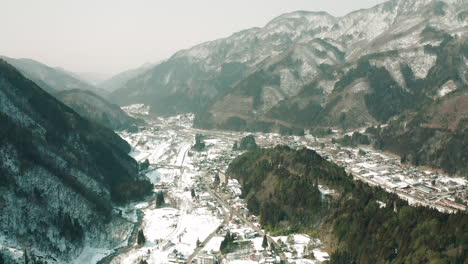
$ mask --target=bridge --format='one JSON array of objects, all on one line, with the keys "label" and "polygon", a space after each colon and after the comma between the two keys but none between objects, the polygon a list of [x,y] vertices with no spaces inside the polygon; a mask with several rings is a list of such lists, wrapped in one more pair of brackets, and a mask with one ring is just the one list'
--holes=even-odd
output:
[{"label": "bridge", "polygon": [[159,168],[176,169],[182,169],[183,167],[183,166],[171,164],[160,163],[154,164],[156,163],[150,163],[150,167],[151,166],[157,169]]}]

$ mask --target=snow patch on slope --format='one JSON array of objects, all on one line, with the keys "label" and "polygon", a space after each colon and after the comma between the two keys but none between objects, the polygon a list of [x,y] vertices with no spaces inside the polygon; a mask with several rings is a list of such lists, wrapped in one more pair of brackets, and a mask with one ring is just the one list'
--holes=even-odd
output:
[{"label": "snow patch on slope", "polygon": [[415,51],[405,52],[401,53],[401,57],[404,58],[412,70],[414,74],[416,79],[422,79],[426,78],[429,71],[436,63],[437,56],[432,54],[425,53],[422,48]]},{"label": "snow patch on slope", "polygon": [[400,87],[405,88],[406,88],[406,83],[400,69],[400,61],[390,57],[385,57],[384,59],[374,60],[370,60],[369,63],[374,66],[379,67],[384,67],[390,74],[393,78],[399,85]]},{"label": "snow patch on slope", "polygon": [[439,89],[436,97],[438,98],[443,97],[448,94],[456,90],[457,88],[457,87],[453,80],[449,80],[443,85]]}]

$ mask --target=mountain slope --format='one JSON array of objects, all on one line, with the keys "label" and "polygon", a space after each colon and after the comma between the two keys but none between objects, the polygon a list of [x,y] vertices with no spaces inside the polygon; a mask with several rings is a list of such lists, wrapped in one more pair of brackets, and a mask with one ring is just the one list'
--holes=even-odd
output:
[{"label": "mountain slope", "polygon": [[447,173],[468,176],[468,89],[463,92],[457,92],[447,96],[446,100],[438,100],[432,104],[425,106],[420,112],[410,112],[402,115],[397,119],[389,123],[388,127],[377,129],[368,129],[374,137],[378,148],[395,153],[401,156],[403,162],[410,162],[415,165],[430,165],[435,168],[442,169]]},{"label": "mountain slope", "polygon": [[93,86],[76,78],[68,72],[62,69],[53,68],[39,62],[29,59],[15,59],[2,56],[0,57],[15,67],[25,76],[40,86],[46,91],[52,94],[60,91],[73,89],[90,90],[102,95],[100,90]]},{"label": "mountain slope", "polygon": [[[448,214],[426,207],[415,207],[402,200],[396,195],[379,188],[372,187],[360,181],[356,181],[337,165],[324,159],[314,151],[309,149],[293,150],[283,146],[278,146],[272,149],[259,149],[245,153],[239,156],[230,164],[227,172],[229,176],[239,180],[242,186],[242,193],[247,202],[249,210],[259,215],[260,225],[267,230],[284,235],[297,232],[309,232],[317,236],[329,246],[331,256],[330,263],[451,263],[465,263],[467,257],[464,248],[464,239],[468,222],[467,213]],[[323,188],[328,191],[322,193]]]},{"label": "mountain slope", "polygon": [[56,96],[59,100],[74,110],[79,114],[89,120],[96,122],[113,130],[123,130],[143,123],[143,121],[129,116],[117,105],[111,104],[101,97],[89,91],[77,90],[68,90],[57,93]]},{"label": "mountain slope", "polygon": [[[432,59],[424,60],[419,55],[427,44],[436,46],[441,40],[437,39],[437,34],[429,33],[427,37],[420,36],[425,29],[435,28],[451,35],[465,35],[468,21],[462,14],[467,10],[467,1],[392,0],[372,8],[354,12],[342,17],[334,17],[325,13],[299,11],[283,15],[274,19],[263,28],[253,28],[236,33],[229,37],[201,44],[187,50],[179,51],[168,60],[158,65],[147,72],[129,81],[124,88],[117,90],[111,97],[114,101],[125,104],[138,102],[152,105],[153,112],[167,114],[190,111],[205,111],[207,107],[216,116],[218,109],[237,101],[244,102],[254,117],[260,117],[279,102],[299,94],[304,86],[316,80],[319,89],[323,94],[321,103],[323,107],[341,75],[335,76],[331,66],[335,66],[345,73],[354,67],[359,60],[367,55],[396,51],[406,52],[413,58],[409,66],[420,76],[431,67]],[[246,79],[252,75],[265,74],[268,80],[277,80],[273,83],[268,81],[264,84],[248,85],[244,89],[254,90],[256,97],[234,95],[237,85],[245,85]],[[394,68],[389,68],[392,76],[401,77]],[[233,115],[243,116],[245,113],[234,112]],[[270,72],[265,68],[274,68]],[[209,107],[217,103],[222,105]],[[387,62],[376,62],[380,65]],[[356,100],[363,102],[362,98]]]},{"label": "mountain slope", "polygon": [[[326,13],[298,11],[279,16],[262,28],[253,28],[236,33],[229,37],[201,44],[186,50],[179,51],[169,59],[141,75],[127,82],[126,86],[112,93],[110,98],[119,103],[144,103],[151,106],[151,111],[158,114],[171,114],[183,112],[196,112],[195,125],[198,127],[302,134],[305,129],[313,127],[332,127],[344,129],[354,129],[388,123],[406,113],[424,115],[428,105],[441,101],[449,100],[451,93],[465,92],[468,84],[468,0],[391,0],[371,8],[356,11],[342,17],[334,17]],[[440,167],[434,155],[423,159],[423,163]],[[445,118],[456,119],[455,111],[450,111]],[[455,131],[448,131],[448,138]]]},{"label": "mountain slope", "polygon": [[57,261],[67,262],[80,253],[84,246],[112,246],[126,237],[129,224],[114,215],[112,208],[115,203],[121,203],[141,197],[151,189],[151,185],[138,175],[137,163],[127,155],[130,147],[125,141],[108,129],[87,121],[29,80],[4,60],[0,60],[0,122],[2,126],[0,133],[0,206],[1,254],[5,253],[4,247],[18,250],[22,253],[36,256],[50,263]]},{"label": "mountain slope", "polygon": [[78,79],[88,83],[94,86],[98,87],[98,85],[106,80],[110,77],[108,74],[104,74],[91,72],[75,72],[71,75],[74,76]]},{"label": "mountain slope", "polygon": [[[267,69],[261,68],[236,84],[228,94],[208,108],[213,117],[212,122],[221,127],[232,116],[240,117],[248,121],[261,120],[265,121],[280,120],[288,123],[292,126],[306,127],[314,125],[360,127],[367,124],[384,123],[408,108],[415,108],[436,98],[439,90],[450,81],[451,89],[463,89],[466,84],[466,58],[460,56],[467,41],[467,33],[451,32],[466,29],[467,22],[462,22],[451,29],[452,23],[445,23],[446,18],[437,16],[432,19],[424,19],[425,15],[433,11],[434,3],[415,10],[414,16],[399,14],[395,10],[402,8],[397,6],[392,9],[385,9],[392,1],[372,9],[350,14],[342,19],[359,15],[364,20],[371,14],[390,17],[395,11],[398,15],[388,27],[371,41],[367,39],[359,40],[359,49],[342,39],[339,46],[329,39],[315,39],[306,45],[311,51],[289,59],[289,64],[280,72],[276,69],[285,64],[276,55]],[[243,84],[260,72],[268,74],[255,83]],[[318,48],[317,41],[321,43],[322,57],[311,59],[310,54],[318,53],[311,48]],[[457,5],[447,5],[447,17],[455,15]],[[240,111],[232,108],[235,102],[245,102]],[[296,87],[291,94],[284,93],[284,87]],[[250,90],[242,95],[238,90]],[[274,79],[276,83],[265,81]]]},{"label": "mountain slope", "polygon": [[142,74],[151,68],[155,65],[151,63],[146,63],[140,67],[122,72],[98,83],[97,86],[102,89],[111,92],[123,87],[126,83],[127,81],[136,77],[141,74]]}]

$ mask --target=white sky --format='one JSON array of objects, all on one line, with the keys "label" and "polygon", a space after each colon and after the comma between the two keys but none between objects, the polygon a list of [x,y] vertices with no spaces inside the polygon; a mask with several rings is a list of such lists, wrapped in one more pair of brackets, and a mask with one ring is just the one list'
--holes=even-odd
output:
[{"label": "white sky", "polygon": [[31,58],[52,66],[60,66],[75,72],[91,72],[114,74],[127,69],[139,66],[146,62],[154,62],[168,57],[178,50],[190,47],[202,42],[228,36],[235,32],[255,26],[262,27],[270,20],[283,13],[299,10],[318,11],[326,11],[335,16],[342,16],[356,9],[367,8],[384,1],[382,0],[183,0],[29,0],[0,0],[0,55],[18,58]]}]

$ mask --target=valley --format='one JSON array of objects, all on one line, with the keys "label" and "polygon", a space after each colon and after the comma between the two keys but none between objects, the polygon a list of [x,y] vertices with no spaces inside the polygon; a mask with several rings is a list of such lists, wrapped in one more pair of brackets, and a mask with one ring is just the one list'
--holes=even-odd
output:
[{"label": "valley", "polygon": [[[243,152],[232,149],[234,144],[251,133],[239,132],[195,129],[193,125],[193,114],[187,114],[163,118],[150,115],[144,105],[134,105],[123,108],[129,115],[144,119],[146,123],[138,133],[118,132],[133,148],[131,154],[140,164],[148,160],[149,166],[144,172],[154,186],[153,194],[144,201],[119,208],[123,216],[134,223],[134,234],[141,229],[147,241],[138,246],[135,234],[128,245],[117,249],[98,263],[198,263],[203,259],[225,259],[226,263],[257,263],[261,260],[282,261],[289,263],[319,263],[328,259],[324,244],[317,238],[301,233],[294,233],[287,236],[274,236],[260,227],[257,216],[252,215],[247,208],[247,203],[242,197],[241,185],[234,179],[228,179],[224,188],[215,184],[215,175],[226,171],[232,160]],[[294,136],[283,136],[272,133],[254,133],[257,143],[260,147],[269,148],[279,145],[287,145],[294,149],[308,148],[313,149],[326,158],[342,166],[358,180],[379,186],[389,192],[394,192],[411,204],[432,207],[444,212],[454,213],[465,208],[449,203],[461,192],[445,190],[456,183],[456,188],[466,189],[466,181],[461,178],[453,178],[408,166],[402,166],[396,159],[362,146],[354,148],[342,147],[331,142],[331,138],[315,138],[310,135],[304,137]],[[219,250],[227,232],[238,235],[244,246],[229,253],[222,254]],[[205,151],[198,152],[191,149],[197,134],[203,135],[205,145]],[[278,251],[264,251],[262,243],[264,233],[269,241]],[[324,195],[334,195],[337,191],[322,185],[318,187]],[[164,204],[157,204],[157,193],[164,193]],[[435,179],[438,185],[443,184],[447,187],[431,187],[431,181]],[[364,156],[357,154],[362,147],[367,152]],[[317,260],[307,259],[311,252]],[[424,187],[434,191],[425,192]]]},{"label": "valley", "polygon": [[[193,116],[189,114],[165,118],[156,118],[145,115],[144,108],[126,108],[129,113],[145,119],[147,125],[138,133],[120,132],[120,136],[133,146],[133,151],[129,154],[141,163],[147,159],[150,165],[145,173],[154,186],[153,194],[144,201],[120,208],[122,216],[135,223],[135,227],[143,231],[147,242],[143,245],[138,245],[134,239],[128,246],[115,249],[111,254],[101,259],[98,263],[151,263],[181,263],[219,257],[219,248],[226,232],[237,233],[247,244],[245,249],[238,252],[226,254],[231,263],[257,263],[261,259],[286,260],[293,257],[290,253],[269,253],[268,257],[260,256],[259,252],[263,252],[262,242],[265,232],[248,212],[246,203],[239,197],[241,193],[240,186],[237,181],[230,179],[224,188],[215,188],[213,182],[216,171],[225,171],[230,161],[240,153],[231,151],[233,144],[247,134],[221,131],[207,131],[192,128]],[[310,242],[317,246],[314,250],[318,260],[325,260],[328,254],[321,250],[319,240],[310,238],[304,234],[297,234],[298,243],[293,243],[289,246],[297,248],[299,259],[304,253],[305,248]],[[206,136],[207,151],[197,152],[190,149],[194,142],[194,136],[199,133]],[[164,192],[165,205],[156,206],[156,196],[157,192]],[[275,243],[279,249],[278,239],[286,241],[287,237],[268,237],[269,243]],[[257,262],[252,260],[252,255],[256,255]],[[191,190],[195,191],[195,196],[191,197]],[[141,219],[137,217],[139,211],[142,215]],[[316,263],[304,259],[305,263]],[[248,262],[235,262],[240,259]]]},{"label": "valley", "polygon": [[[33,3],[19,4],[11,0],[12,10],[0,18],[9,28],[3,36],[6,47],[0,53],[0,264],[88,264],[152,264],[157,263],[232,264],[276,263],[310,264],[468,263],[468,0],[385,0],[378,3],[346,2],[350,10],[336,13],[343,5],[320,0],[310,5],[279,1],[277,6],[265,0],[264,8],[254,8],[259,2],[224,2],[218,6],[200,2],[188,9],[189,3],[164,9],[173,2],[115,3],[100,6],[80,0],[82,7],[96,12],[96,19],[79,15],[78,6],[44,0],[39,5],[45,8],[38,13]],[[41,31],[25,25],[28,18],[35,22],[53,19],[50,25],[37,24]],[[210,23],[199,26],[200,15]],[[71,14],[57,18],[63,9]],[[219,33],[210,32],[212,26],[219,27]]]}]

